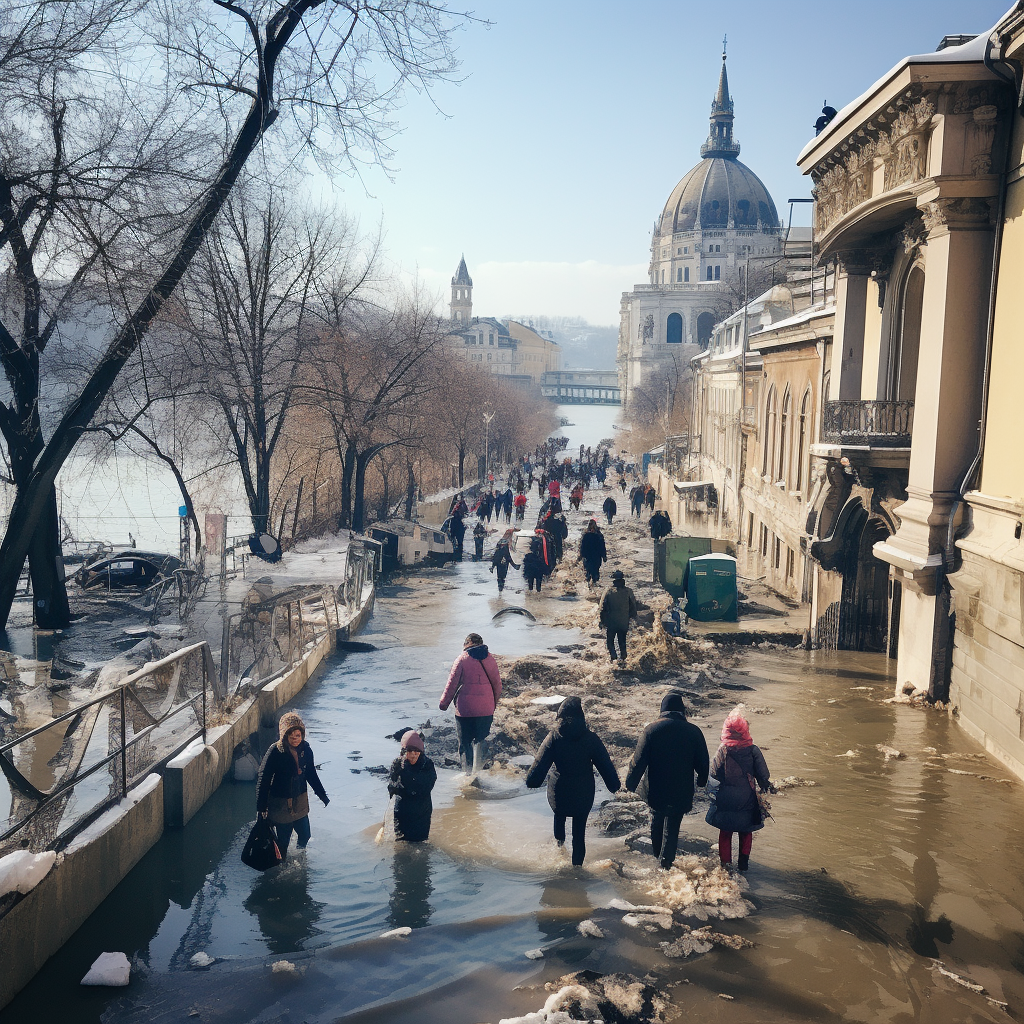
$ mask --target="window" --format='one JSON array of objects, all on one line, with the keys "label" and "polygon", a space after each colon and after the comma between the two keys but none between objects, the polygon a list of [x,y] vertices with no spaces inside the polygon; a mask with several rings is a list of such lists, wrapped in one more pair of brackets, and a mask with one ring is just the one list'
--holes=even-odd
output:
[{"label": "window", "polygon": [[669,344],[682,344],[682,316],[678,313],[672,313],[667,317],[666,332],[666,342]]},{"label": "window", "polygon": [[682,276],[683,270],[681,267],[677,269],[677,276],[676,280],[678,284],[682,282]]},{"label": "window", "polygon": [[748,512],[747,546],[747,547],[751,549],[753,545],[754,525],[754,518],[753,513]]},{"label": "window", "polygon": [[797,458],[795,488],[798,491],[802,491],[804,487],[805,470],[804,466],[807,454],[807,439],[811,413],[811,392],[809,387],[803,397],[800,409],[798,428],[796,458]]},{"label": "window", "polygon": [[766,525],[762,523],[760,529],[760,549],[762,558],[766,558],[768,550],[768,530]]},{"label": "window", "polygon": [[665,270],[664,267],[661,271],[661,283],[665,283]]},{"label": "window", "polygon": [[689,248],[688,250],[688,246],[684,246],[683,249],[683,254],[688,254]]},{"label": "window", "polygon": [[721,252],[721,245],[719,244],[720,245],[715,245],[714,250],[716,253]]},{"label": "window", "polygon": [[685,267],[683,270],[683,279],[684,283],[689,282],[689,267]]},{"label": "window", "polygon": [[777,571],[780,567],[781,561],[781,542],[779,537],[774,535],[774,567]]},{"label": "window", "polygon": [[456,309],[455,314],[455,320],[457,321],[461,321],[461,311]]},{"label": "window", "polygon": [[720,277],[721,268],[719,264],[714,267],[714,279],[719,281]]},{"label": "window", "polygon": [[709,265],[707,268],[707,280],[711,282],[714,278],[713,273],[713,267]]},{"label": "window", "polygon": [[792,581],[795,574],[795,558],[794,551],[787,547],[786,562],[786,576],[787,580]]},{"label": "window", "polygon": [[762,474],[766,478],[770,476],[775,464],[775,451],[777,424],[777,392],[773,386],[769,391],[766,401],[764,422],[765,428],[763,447]]},{"label": "window", "polygon": [[683,251],[681,247],[680,247],[678,248],[677,249],[677,255],[683,254],[682,253]]},{"label": "window", "polygon": [[494,344],[494,334],[490,332],[488,336],[489,344],[493,346]]},{"label": "window", "polygon": [[776,481],[786,483],[786,448],[788,436],[788,428],[791,411],[791,394],[787,387],[783,402],[779,433],[779,440],[777,456],[777,466]]}]

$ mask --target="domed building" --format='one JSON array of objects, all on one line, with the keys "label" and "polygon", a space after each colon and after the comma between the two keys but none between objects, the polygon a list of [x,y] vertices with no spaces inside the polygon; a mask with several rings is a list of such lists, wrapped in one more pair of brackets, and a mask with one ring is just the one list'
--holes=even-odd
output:
[{"label": "domed building", "polygon": [[659,384],[666,370],[686,365],[698,347],[706,348],[714,326],[742,302],[744,266],[749,265],[749,276],[782,258],[782,229],[773,199],[757,175],[739,160],[740,145],[733,137],[734,106],[729,92],[726,55],[723,51],[719,86],[711,108],[709,137],[700,149],[701,159],[675,186],[653,228],[649,280],[621,296],[618,356],[620,383],[627,403],[632,400],[634,390],[646,381]]}]

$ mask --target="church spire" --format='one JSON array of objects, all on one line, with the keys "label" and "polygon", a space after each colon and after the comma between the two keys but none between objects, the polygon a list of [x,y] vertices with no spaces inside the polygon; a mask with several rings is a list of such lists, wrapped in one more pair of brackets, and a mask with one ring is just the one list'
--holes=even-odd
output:
[{"label": "church spire", "polygon": [[734,115],[733,101],[730,96],[726,62],[726,39],[723,39],[722,63],[718,88],[711,110],[709,137],[701,148],[701,157],[719,157],[734,159],[739,155],[740,144],[734,140],[732,135]]}]

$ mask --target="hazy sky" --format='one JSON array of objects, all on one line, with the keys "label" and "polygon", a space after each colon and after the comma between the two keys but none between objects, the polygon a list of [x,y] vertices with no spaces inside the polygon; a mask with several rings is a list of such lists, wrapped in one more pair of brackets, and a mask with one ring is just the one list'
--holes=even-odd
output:
[{"label": "hazy sky", "polygon": [[474,312],[480,315],[536,314],[581,315],[596,324],[617,324],[620,293],[646,278],[651,226],[676,183],[698,161],[719,72],[723,33],[728,35],[728,66],[742,160],[763,179],[785,219],[788,198],[809,195],[809,182],[794,165],[825,99],[838,110],[908,54],[932,51],[945,34],[986,32],[1011,5],[1010,0],[865,0],[848,4],[777,0],[719,0],[699,3],[688,0],[483,0],[474,10],[492,26],[472,25],[457,35],[464,83],[437,87],[432,101],[414,95],[399,112],[394,181],[378,170],[334,182],[337,199],[369,229],[382,221],[387,259],[399,272],[415,276],[447,303],[449,282],[463,251],[474,280]]}]

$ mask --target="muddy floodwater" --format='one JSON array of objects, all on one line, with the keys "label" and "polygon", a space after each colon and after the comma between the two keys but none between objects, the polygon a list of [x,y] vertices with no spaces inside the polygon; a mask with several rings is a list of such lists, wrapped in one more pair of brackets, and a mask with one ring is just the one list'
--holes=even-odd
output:
[{"label": "muddy floodwater", "polygon": [[[169,832],[0,1017],[0,1022],[329,1021],[471,1024],[537,1011],[545,1001],[544,983],[580,969],[650,975],[673,1003],[667,1019],[746,1021],[999,1021],[1024,1015],[1024,885],[1022,788],[940,712],[886,703],[894,687],[889,662],[880,657],[765,648],[721,655],[721,682],[745,686],[753,734],[777,780],[792,775],[816,784],[787,790],[772,799],[775,819],[756,835],[744,897],[754,909],[744,918],[714,922],[715,929],[752,940],[752,948],[721,949],[684,960],[667,959],[659,943],[672,936],[626,925],[611,900],[651,901],[607,865],[623,852],[623,840],[590,832],[585,869],[573,870],[550,836],[551,816],[543,793],[503,784],[481,794],[452,768],[440,768],[430,843],[408,849],[374,842],[387,802],[385,780],[367,769],[390,764],[398,749],[390,734],[403,727],[446,719],[435,706],[450,664],[467,632],[479,631],[494,652],[510,659],[574,644],[580,633],[552,625],[568,602],[556,593],[527,597],[515,570],[502,601],[485,564],[465,563],[403,576],[384,585],[366,639],[380,649],[334,661],[296,700],[332,803],[311,802],[313,840],[305,854],[262,876],[243,866],[238,857],[254,815],[254,785],[226,783],[184,830]],[[126,951],[134,970],[127,990],[83,989],[77,984],[100,951]],[[683,821],[682,850],[705,854],[718,834],[703,822],[703,808]],[[723,715],[698,718],[713,752]],[[538,619],[493,615],[507,604],[528,604]],[[605,938],[585,938],[576,927],[585,918],[597,922]],[[215,962],[199,969],[191,960],[200,952]],[[407,927],[408,937],[380,937],[388,930]],[[609,796],[599,782],[597,805]]]}]

